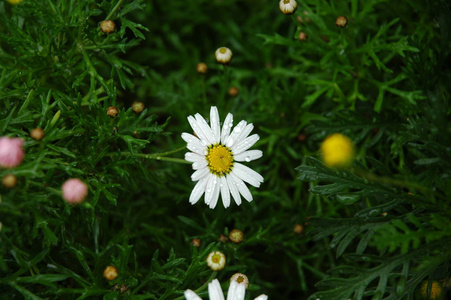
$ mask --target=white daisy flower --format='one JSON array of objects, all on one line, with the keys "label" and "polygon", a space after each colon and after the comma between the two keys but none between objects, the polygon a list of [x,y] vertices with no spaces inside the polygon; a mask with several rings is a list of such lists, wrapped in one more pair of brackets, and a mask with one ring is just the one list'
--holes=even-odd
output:
[{"label": "white daisy flower", "polygon": [[281,12],[287,15],[289,14],[293,14],[296,10],[298,5],[296,1],[294,0],[280,0],[279,5]]},{"label": "white daisy flower", "polygon": [[233,54],[231,50],[229,48],[225,47],[221,47],[217,49],[215,53],[215,57],[218,63],[225,64],[229,63],[231,61]]},{"label": "white daisy flower", "polygon": [[[244,300],[245,294],[246,285],[243,283],[239,283],[236,281],[231,281],[227,295],[227,300]],[[208,284],[209,300],[225,300],[219,281],[215,279]],[[188,289],[184,293],[186,300],[203,300],[193,291]],[[263,294],[254,299],[256,300],[267,300],[269,297]]]},{"label": "white daisy flower", "polygon": [[225,267],[226,263],[226,257],[222,252],[218,251],[212,251],[214,252],[210,252],[206,259],[207,263],[207,264],[212,270],[217,271],[221,270]]},{"label": "white daisy flower", "polygon": [[247,150],[259,140],[259,136],[255,134],[249,136],[254,126],[242,120],[231,131],[233,124],[233,115],[229,113],[226,117],[221,130],[218,111],[216,107],[212,106],[210,112],[210,127],[200,113],[194,116],[188,116],[188,120],[196,135],[182,132],[182,137],[187,143],[187,147],[191,152],[185,153],[185,159],[193,163],[192,166],[195,171],[191,176],[192,180],[197,182],[189,198],[191,204],[196,204],[205,192],[205,202],[211,209],[215,208],[220,194],[225,208],[230,207],[230,193],[238,206],[241,202],[241,196],[249,202],[253,200],[252,196],[245,182],[258,188],[264,180],[261,175],[239,162],[248,162],[262,157],[262,150]]}]

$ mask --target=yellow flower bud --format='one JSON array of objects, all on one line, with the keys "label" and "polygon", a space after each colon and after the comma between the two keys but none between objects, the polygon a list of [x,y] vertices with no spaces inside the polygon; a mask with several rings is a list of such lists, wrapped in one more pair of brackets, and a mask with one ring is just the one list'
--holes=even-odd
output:
[{"label": "yellow flower bud", "polygon": [[322,154],[323,161],[327,166],[335,168],[347,167],[352,163],[354,156],[354,146],[352,141],[347,137],[339,133],[335,133],[327,137],[323,142],[320,149]]}]

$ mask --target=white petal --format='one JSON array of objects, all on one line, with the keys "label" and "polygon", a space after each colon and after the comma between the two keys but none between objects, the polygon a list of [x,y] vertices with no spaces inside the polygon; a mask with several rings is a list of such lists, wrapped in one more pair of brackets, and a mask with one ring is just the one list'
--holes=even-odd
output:
[{"label": "white petal", "polygon": [[259,296],[254,299],[255,300],[267,300],[268,298],[268,296],[264,294],[263,294]]},{"label": "white petal", "polygon": [[233,280],[230,284],[227,297],[227,300],[244,300],[245,294],[245,284],[239,284],[238,282],[234,281]]},{"label": "white petal", "polygon": [[241,179],[256,187],[259,187],[260,185],[264,180],[264,179],[260,174],[248,167],[240,163],[234,163],[234,168],[232,172],[233,173]]},{"label": "white petal", "polygon": [[220,141],[220,126],[219,115],[217,107],[213,106],[212,105],[210,112],[210,124],[214,139],[213,143],[219,143]]},{"label": "white petal", "polygon": [[242,162],[243,161],[249,162],[260,158],[264,155],[263,154],[261,150],[250,150],[241,153],[237,155],[234,155],[234,160]]},{"label": "white petal", "polygon": [[203,178],[197,182],[191,193],[189,200],[190,203],[193,204],[197,203],[201,196],[204,194],[206,187],[208,177],[205,177]]},{"label": "white petal", "polygon": [[210,173],[208,176],[208,181],[205,194],[205,202],[208,206],[209,205],[212,200],[213,199],[215,186],[218,184],[217,181],[217,176]]},{"label": "white petal", "polygon": [[197,120],[192,116],[188,116],[188,121],[190,124],[193,130],[199,138],[200,139],[200,143],[205,146],[210,144],[209,141],[202,130],[201,129],[200,125],[199,125]]},{"label": "white petal", "polygon": [[197,124],[204,135],[209,144],[214,144],[214,138],[213,133],[210,127],[207,123],[205,119],[199,114],[198,113],[195,115],[196,121],[197,119]]},{"label": "white petal", "polygon": [[196,293],[191,290],[190,291],[189,289],[185,291],[184,294],[186,300],[202,300]]},{"label": "white petal", "polygon": [[192,166],[193,169],[196,170],[207,167],[208,163],[205,159],[202,161],[198,161],[193,163]]},{"label": "white petal", "polygon": [[224,144],[225,144],[226,140],[230,134],[230,131],[233,125],[233,115],[229,113],[228,113],[223,124],[221,134],[221,143]]},{"label": "white petal", "polygon": [[188,133],[182,133],[182,139],[184,139],[187,143],[187,148],[191,151],[196,153],[200,155],[203,155],[203,153],[206,148],[206,146],[202,144],[200,140],[193,135],[192,135]]},{"label": "white petal", "polygon": [[228,138],[227,139],[225,145],[228,147],[233,147],[233,145],[237,142],[238,138],[239,137],[246,126],[247,122],[244,120],[242,120],[235,126],[232,132]]},{"label": "white petal", "polygon": [[235,201],[238,206],[241,204],[241,198],[237,187],[236,184],[230,175],[232,174],[228,174],[226,177],[227,183],[231,194]]},{"label": "white petal", "polygon": [[200,155],[196,153],[191,152],[187,152],[186,154],[185,152],[185,160],[186,160],[190,162],[197,162],[204,161],[206,160],[204,155]]},{"label": "white petal", "polygon": [[229,190],[227,181],[225,176],[221,176],[220,179],[221,196],[224,207],[227,208],[230,206],[230,192]]},{"label": "white petal", "polygon": [[219,281],[216,279],[213,280],[213,281],[208,284],[209,298],[211,300],[224,300],[224,296]]},{"label": "white petal", "polygon": [[235,175],[233,171],[229,175],[236,184],[236,188],[237,187],[240,194],[249,202],[250,202],[253,200],[252,195],[249,190],[245,183],[238,177]]},{"label": "white petal", "polygon": [[196,170],[191,176],[192,181],[197,181],[202,178],[206,176],[209,173],[209,169],[208,168],[204,168],[202,169]]},{"label": "white petal", "polygon": [[259,138],[258,134],[255,134],[251,136],[242,141],[231,146],[231,149],[234,154],[235,155],[239,154],[245,151],[255,144],[259,139]]},{"label": "white petal", "polygon": [[254,127],[252,123],[248,124],[247,124],[243,130],[242,130],[240,134],[236,139],[236,141],[237,143],[247,138],[250,133],[253,129]]},{"label": "white petal", "polygon": [[213,180],[213,189],[211,201],[210,200],[209,205],[210,209],[214,209],[218,201],[220,189],[219,179],[217,176],[213,175],[215,177]]}]

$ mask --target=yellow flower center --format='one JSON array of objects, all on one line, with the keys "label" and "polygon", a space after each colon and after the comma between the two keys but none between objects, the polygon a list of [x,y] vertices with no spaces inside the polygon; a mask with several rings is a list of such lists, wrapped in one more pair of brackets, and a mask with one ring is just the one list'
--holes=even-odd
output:
[{"label": "yellow flower center", "polygon": [[291,0],[284,0],[284,2],[283,0],[284,4],[289,4]]},{"label": "yellow flower center", "polygon": [[231,172],[233,165],[233,155],[231,149],[221,144],[216,144],[208,147],[207,152],[206,158],[210,172],[214,174],[219,177],[223,176]]},{"label": "yellow flower center", "polygon": [[225,54],[227,51],[228,50],[224,47],[223,47],[219,49],[219,52],[223,54]]},{"label": "yellow flower center", "polygon": [[213,263],[219,264],[217,263],[219,263],[221,259],[221,255],[217,254],[214,254],[212,258]]}]

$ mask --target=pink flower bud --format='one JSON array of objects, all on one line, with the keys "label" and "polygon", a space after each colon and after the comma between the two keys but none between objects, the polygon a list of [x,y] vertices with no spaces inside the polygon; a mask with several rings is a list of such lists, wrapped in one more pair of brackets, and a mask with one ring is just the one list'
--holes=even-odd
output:
[{"label": "pink flower bud", "polygon": [[24,152],[23,148],[24,140],[20,138],[0,137],[0,167],[7,168],[12,168],[18,166],[22,161],[24,157]]},{"label": "pink flower bud", "polygon": [[77,178],[73,178],[69,179],[64,183],[62,187],[62,191],[63,199],[70,204],[78,204],[84,201],[88,193],[88,188],[86,184],[84,182]]}]

